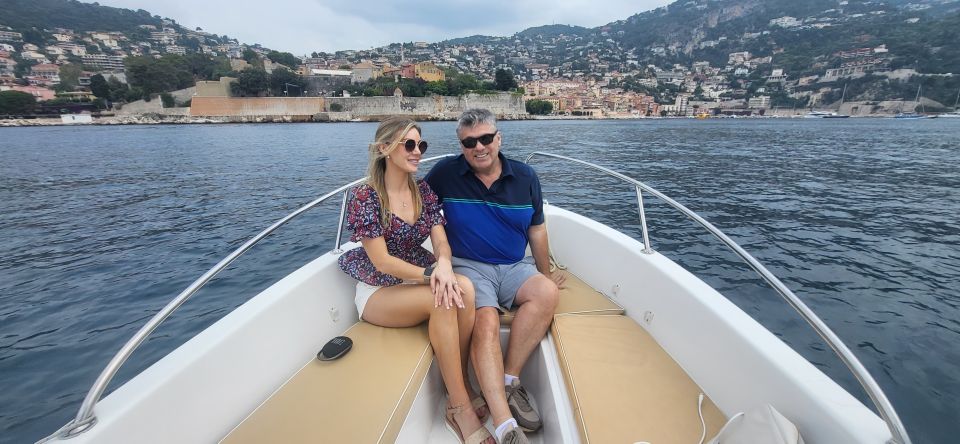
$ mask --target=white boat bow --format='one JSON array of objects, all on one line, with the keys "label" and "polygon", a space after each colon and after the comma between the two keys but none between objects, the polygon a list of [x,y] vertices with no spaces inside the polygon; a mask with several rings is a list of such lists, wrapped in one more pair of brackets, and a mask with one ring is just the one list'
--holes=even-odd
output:
[{"label": "white boat bow", "polygon": [[[878,384],[834,332],[765,267],[717,228],[682,205],[645,184],[611,170],[576,159],[540,152],[530,155],[577,163],[624,181],[636,190],[642,242],[589,218],[548,204],[545,209],[553,254],[575,277],[563,294],[553,328],[530,359],[522,377],[541,409],[545,427],[531,437],[533,442],[608,442],[613,437],[655,442],[694,442],[702,433],[709,439],[728,417],[759,406],[771,405],[796,424],[806,443],[911,443],[905,428]],[[353,300],[355,283],[337,267],[348,190],[365,179],[359,179],[307,204],[264,230],[213,267],[160,311],[113,358],[92,386],[75,419],[43,441],[114,443],[181,443],[277,441],[362,442],[448,442],[439,411],[446,402],[431,352],[416,329],[383,329],[359,322]],[[161,322],[211,279],[251,247],[290,220],[333,197],[341,197],[341,213],[334,249],[291,273],[192,338],[101,400],[104,390],[125,360]],[[849,367],[877,408],[879,416],[705,282],[651,248],[644,211],[643,194],[656,197],[697,222],[734,251],[793,306]],[[597,334],[629,352],[602,356],[624,373],[602,370],[602,377],[586,377],[596,371],[576,338]],[[324,342],[347,331],[354,338],[355,348],[342,360],[323,365],[313,358]],[[356,401],[344,396],[341,390],[361,390],[365,383],[382,387]],[[697,409],[697,392],[707,395],[703,405],[705,428],[701,432]],[[616,427],[603,425],[597,416],[622,418]],[[617,411],[604,411],[612,404],[624,406]],[[389,361],[377,363],[379,355],[391,356]]]}]

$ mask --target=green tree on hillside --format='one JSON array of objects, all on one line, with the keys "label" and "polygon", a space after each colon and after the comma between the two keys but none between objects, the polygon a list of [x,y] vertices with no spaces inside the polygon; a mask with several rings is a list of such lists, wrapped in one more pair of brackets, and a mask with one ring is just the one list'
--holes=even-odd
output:
[{"label": "green tree on hillside", "polygon": [[700,100],[704,100],[704,99],[703,95],[704,91],[701,85],[701,83],[697,83],[697,85],[693,92],[693,95],[695,99]]},{"label": "green tree on hillside", "polygon": [[22,59],[18,53],[15,53],[12,58],[16,63],[14,70],[14,75],[18,78],[22,78],[30,72],[30,68],[38,64],[39,63],[33,60],[28,60]]},{"label": "green tree on hillside", "polygon": [[22,38],[23,42],[27,43],[31,43],[40,46],[44,46],[48,43],[45,34],[36,28],[30,28],[28,29],[21,29]]},{"label": "green tree on hillside", "polygon": [[171,94],[167,93],[160,93],[160,97],[164,108],[172,108],[176,106],[175,99]]},{"label": "green tree on hillside", "polygon": [[270,85],[269,88],[272,95],[277,96],[282,96],[286,95],[293,96],[300,96],[304,95],[305,89],[305,83],[302,77],[287,69],[283,68],[277,68],[271,74],[269,80]]},{"label": "green tree on hillside", "polygon": [[540,115],[547,115],[553,112],[553,104],[549,101],[533,99],[526,102],[526,111],[531,114]]},{"label": "green tree on hillside", "polygon": [[131,87],[125,91],[123,99],[128,102],[131,102],[142,99],[149,101],[151,96],[147,95],[144,98],[144,92],[142,88],[138,87]]},{"label": "green tree on hillside", "polygon": [[62,65],[59,70],[60,83],[62,88],[67,91],[71,91],[78,86],[79,78],[83,71],[81,64],[68,64]]},{"label": "green tree on hillside", "polygon": [[0,92],[0,115],[6,115],[29,114],[33,112],[36,106],[36,98],[30,94],[18,91],[4,91]]},{"label": "green tree on hillside", "polygon": [[129,90],[129,87],[125,84],[121,82],[115,77],[111,76],[107,82],[110,90],[110,96],[111,100],[116,101],[121,101],[125,100]]},{"label": "green tree on hillside", "polygon": [[292,54],[288,52],[271,51],[267,56],[272,62],[279,63],[286,66],[292,68],[296,68],[301,64],[300,59],[296,57]]},{"label": "green tree on hillside", "polygon": [[257,69],[263,69],[263,63],[258,53],[251,49],[247,48],[242,53],[242,58],[253,67]]},{"label": "green tree on hillside", "polygon": [[111,99],[111,92],[110,87],[108,83],[104,77],[100,74],[96,74],[89,79],[91,80],[90,89],[93,94],[99,98],[107,99]]},{"label": "green tree on hillside", "polygon": [[193,86],[197,80],[215,80],[229,72],[229,61],[223,57],[214,58],[204,54],[192,53],[184,56],[173,54],[167,54],[158,59],[151,57],[129,57],[124,60],[128,80],[131,87],[140,88],[146,95],[177,90]]},{"label": "green tree on hillside", "polygon": [[232,71],[229,60],[225,57],[212,57],[205,54],[193,53],[182,56],[187,68],[196,79],[201,80],[216,80]]},{"label": "green tree on hillside", "polygon": [[493,83],[482,82],[472,75],[458,72],[452,69],[445,69],[445,81],[426,82],[421,79],[399,79],[399,84],[391,77],[383,77],[372,79],[362,85],[353,85],[347,89],[354,95],[373,96],[379,96],[392,95],[398,86],[406,97],[420,97],[430,94],[458,96],[470,93],[484,93],[493,90]]},{"label": "green tree on hillside", "polygon": [[176,90],[192,86],[195,82],[187,64],[182,56],[168,54],[158,59],[150,57],[129,57],[124,60],[127,75],[130,85],[141,88],[146,95]]},{"label": "green tree on hillside", "polygon": [[198,39],[190,37],[185,37],[187,38],[182,38],[178,39],[177,44],[181,46],[194,52],[199,52],[201,48],[201,43]]},{"label": "green tree on hillside", "polygon": [[135,11],[127,9],[102,6],[95,2],[91,3],[76,1],[54,0],[3,0],[0,4],[0,14],[3,18],[3,24],[21,32],[34,27],[38,29],[68,28],[79,32],[88,31],[134,31],[142,24],[161,25],[161,19],[142,9]]},{"label": "green tree on hillside", "polygon": [[503,91],[509,91],[519,87],[512,71],[500,68],[495,71],[495,77],[494,86],[496,90]]},{"label": "green tree on hillside", "polygon": [[428,82],[424,85],[427,92],[437,95],[448,95],[448,90],[446,81],[435,81],[431,82]]},{"label": "green tree on hillside", "polygon": [[481,92],[489,89],[487,86],[472,75],[449,70],[446,73],[447,94],[453,96],[458,96],[473,92]]},{"label": "green tree on hillside", "polygon": [[270,86],[269,77],[264,70],[252,69],[247,69],[240,72],[237,76],[237,81],[231,84],[231,94],[235,96],[244,97],[256,97],[264,95],[268,90]]}]

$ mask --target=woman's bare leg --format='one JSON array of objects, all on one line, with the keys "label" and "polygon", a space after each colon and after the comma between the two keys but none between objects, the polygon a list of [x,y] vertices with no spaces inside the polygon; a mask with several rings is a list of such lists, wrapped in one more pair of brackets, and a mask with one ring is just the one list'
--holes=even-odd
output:
[{"label": "woman's bare leg", "polygon": [[[475,320],[475,292],[472,284],[470,280],[464,276],[458,274],[457,279],[460,287],[463,292],[462,298],[466,309],[462,309],[458,316],[458,325],[460,344],[461,362],[464,384],[468,394],[471,399],[477,396],[470,383],[468,372],[469,366],[468,362],[470,355],[470,346]],[[475,410],[478,417],[488,414],[486,407]]]},{"label": "woman's bare leg", "polygon": [[[454,308],[434,307],[434,297],[428,285],[399,285],[381,288],[372,295],[364,308],[363,319],[371,324],[387,327],[409,327],[418,325],[424,321],[428,321],[429,338],[438,362],[449,397],[451,406],[470,406],[470,400],[463,377],[461,350],[462,345],[459,320],[461,313],[472,322],[474,311],[472,286],[467,279],[461,279],[460,284],[465,293],[463,309]],[[464,434],[468,435],[482,426],[475,414],[461,415],[456,419]],[[468,288],[470,303],[466,301]],[[464,410],[473,413],[472,408]]]}]

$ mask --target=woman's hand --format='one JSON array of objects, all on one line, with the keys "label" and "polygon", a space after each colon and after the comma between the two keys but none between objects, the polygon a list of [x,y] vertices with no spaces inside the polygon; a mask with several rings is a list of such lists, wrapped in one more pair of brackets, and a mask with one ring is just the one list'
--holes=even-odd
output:
[{"label": "woman's hand", "polygon": [[462,291],[459,286],[456,276],[452,271],[451,253],[443,225],[438,223],[431,228],[431,239],[434,249],[434,253],[437,258],[437,265],[431,277],[430,283],[435,299],[435,307],[443,306],[449,309],[455,305],[460,308],[464,308],[462,297]]},{"label": "woman's hand", "polygon": [[462,291],[459,286],[456,276],[453,271],[449,259],[441,258],[438,262],[430,280],[431,289],[435,298],[435,307],[442,306],[449,309],[455,306],[460,308],[464,308],[464,304],[462,298]]}]

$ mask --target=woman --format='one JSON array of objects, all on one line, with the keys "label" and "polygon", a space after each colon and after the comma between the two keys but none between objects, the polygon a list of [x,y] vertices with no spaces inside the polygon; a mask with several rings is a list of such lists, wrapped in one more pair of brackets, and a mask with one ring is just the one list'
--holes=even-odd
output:
[{"label": "woman", "polygon": [[[475,320],[474,291],[471,281],[452,272],[450,250],[443,226],[445,222],[436,196],[424,180],[416,180],[414,176],[427,145],[421,138],[421,131],[414,121],[399,116],[383,120],[376,132],[375,143],[371,144],[367,183],[356,188],[348,210],[348,224],[353,233],[351,240],[363,245],[340,256],[339,263],[344,272],[358,280],[355,300],[361,318],[369,323],[385,327],[411,327],[427,321],[430,342],[434,350],[449,397],[446,419],[447,426],[462,442],[494,444],[493,439],[478,417],[468,389],[466,370],[469,343]],[[421,246],[429,234],[436,257]]]}]

